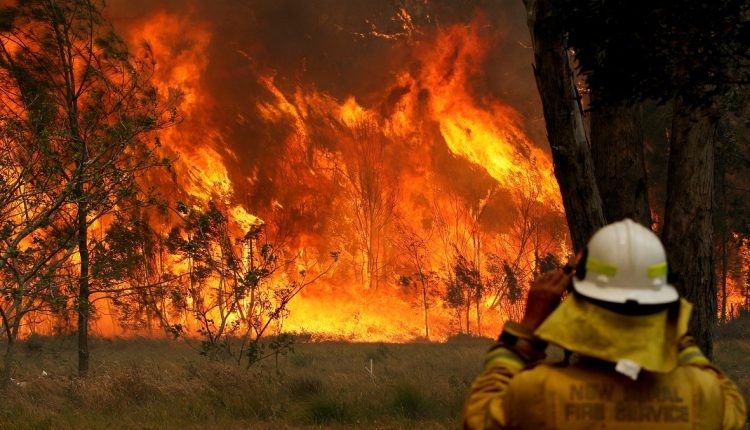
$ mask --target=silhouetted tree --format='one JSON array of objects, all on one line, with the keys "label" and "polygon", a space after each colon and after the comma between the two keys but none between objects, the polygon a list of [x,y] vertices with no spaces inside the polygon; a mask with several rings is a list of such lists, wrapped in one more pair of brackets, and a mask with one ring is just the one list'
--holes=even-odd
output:
[{"label": "silhouetted tree", "polygon": [[436,274],[432,267],[429,243],[431,232],[428,232],[427,237],[422,237],[412,229],[405,222],[400,222],[397,227],[398,235],[396,241],[396,246],[402,250],[407,262],[407,267],[411,267],[412,271],[410,275],[402,277],[400,283],[405,286],[411,285],[411,279],[412,275],[414,279],[414,284],[417,288],[420,296],[423,315],[425,339],[429,339],[430,335],[428,313],[432,303],[435,292],[436,282],[435,283]]},{"label": "silhouetted tree", "polygon": [[[678,4],[667,2],[626,2],[615,0],[531,0],[526,2],[534,45],[537,76],[563,200],[584,198],[593,207],[601,207],[599,192],[588,179],[581,183],[570,180],[569,174],[558,169],[558,158],[554,155],[561,150],[577,157],[572,166],[565,165],[565,169],[587,179],[591,168],[586,140],[558,142],[559,136],[581,135],[579,121],[566,122],[567,118],[579,118],[580,109],[573,105],[577,98],[568,57],[568,48],[574,48],[578,67],[597,104],[609,106],[630,104],[649,99],[673,104],[663,237],[667,250],[672,280],[683,295],[696,304],[690,327],[705,352],[711,356],[712,328],[716,318],[716,289],[714,280],[712,212],[716,123],[720,115],[720,101],[732,87],[748,83],[748,3],[742,0],[714,3],[697,0]],[[617,172],[597,172],[609,185],[619,180],[629,183],[625,187],[642,202],[641,184],[646,184],[638,147],[628,144],[627,148],[633,169],[610,163],[599,163],[603,168],[621,169]],[[590,215],[597,209],[573,206],[566,203],[575,248],[580,249],[582,244],[577,238],[584,229],[589,237],[604,218]],[[643,212],[632,203],[613,211],[618,215]],[[634,115],[631,109],[622,108],[618,116]],[[638,125],[634,118],[624,123]]]}]

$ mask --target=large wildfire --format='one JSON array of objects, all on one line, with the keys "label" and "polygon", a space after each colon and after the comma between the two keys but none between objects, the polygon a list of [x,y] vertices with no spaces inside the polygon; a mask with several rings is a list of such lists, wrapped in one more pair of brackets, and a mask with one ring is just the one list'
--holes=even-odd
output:
[{"label": "large wildfire", "polygon": [[[130,295],[96,296],[94,330],[103,335],[170,333],[194,336],[225,326],[257,335],[283,330],[327,338],[373,341],[441,340],[458,333],[494,335],[502,320],[520,316],[528,281],[570,254],[564,216],[543,133],[543,122],[533,82],[527,30],[506,17],[520,11],[468,2],[406,0],[378,6],[376,2],[322,1],[204,2],[111,0],[105,12],[136,55],[147,42],[156,64],[153,82],[162,95],[179,90],[178,123],[157,132],[163,153],[172,160],[170,169],[153,169],[139,179],[145,187],[155,187],[162,202],[137,214],[142,226],[124,231],[152,231],[155,239],[132,245],[149,256],[138,274],[140,303],[134,304]],[[117,219],[107,216],[94,229],[98,239],[116,238]]]},{"label": "large wildfire", "polygon": [[[339,258],[332,269],[305,288],[289,303],[283,329],[352,339],[403,341],[423,336],[438,340],[456,332],[481,332],[486,313],[492,333],[500,319],[518,311],[517,298],[548,255],[565,255],[564,222],[548,155],[528,134],[542,122],[533,122],[528,101],[513,101],[527,110],[523,116],[492,82],[504,79],[492,55],[516,62],[511,56],[524,49],[498,18],[477,7],[459,13],[421,2],[381,10],[336,1],[316,9],[293,2],[263,2],[230,11],[229,6],[151,7],[139,9],[115,2],[110,15],[135,17],[114,22],[134,46],[145,39],[154,50],[159,88],[177,87],[185,94],[179,109],[184,121],[161,134],[163,143],[176,156],[173,178],[160,185],[197,208],[211,201],[222,204],[237,234],[263,223],[265,241],[283,244],[308,271],[322,270],[331,251]],[[469,284],[463,298],[447,299],[452,284],[462,284],[461,271],[475,270],[486,291],[475,305]],[[515,45],[515,49],[503,55],[501,48]]]}]

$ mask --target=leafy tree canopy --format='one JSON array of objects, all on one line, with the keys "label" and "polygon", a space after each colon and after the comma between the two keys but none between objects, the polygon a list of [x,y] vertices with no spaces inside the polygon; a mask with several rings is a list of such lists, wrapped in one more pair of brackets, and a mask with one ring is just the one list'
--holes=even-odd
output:
[{"label": "leafy tree canopy", "polygon": [[601,102],[624,102],[649,99],[664,102],[679,96],[689,105],[704,105],[712,102],[729,89],[748,83],[750,60],[750,0],[725,0],[719,1],[691,0],[676,2],[665,0],[561,0],[559,10],[570,48],[575,50],[579,70],[586,79],[590,88]]}]

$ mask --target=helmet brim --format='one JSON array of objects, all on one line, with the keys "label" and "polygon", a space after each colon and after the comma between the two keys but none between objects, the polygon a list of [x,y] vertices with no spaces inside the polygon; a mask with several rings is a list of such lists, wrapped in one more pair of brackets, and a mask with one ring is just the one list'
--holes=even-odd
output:
[{"label": "helmet brim", "polygon": [[651,305],[664,304],[676,302],[679,298],[679,294],[673,285],[667,284],[661,285],[659,289],[634,289],[631,287],[608,286],[604,287],[585,280],[580,280],[574,277],[573,280],[573,286],[576,292],[586,297],[611,303],[621,303],[636,302],[641,305]]}]

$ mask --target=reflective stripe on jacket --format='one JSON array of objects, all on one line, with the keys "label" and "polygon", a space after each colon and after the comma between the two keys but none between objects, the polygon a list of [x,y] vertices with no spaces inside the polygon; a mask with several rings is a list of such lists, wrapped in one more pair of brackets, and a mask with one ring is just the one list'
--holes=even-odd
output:
[{"label": "reflective stripe on jacket", "polygon": [[463,412],[464,429],[701,429],[742,429],[747,418],[745,402],[733,382],[709,362],[697,348],[693,346],[680,351],[680,365],[669,373],[642,372],[636,381],[614,371],[614,366],[601,361],[583,360],[576,365],[562,366],[544,363],[528,368],[517,354],[505,348],[495,348],[488,353],[484,370],[473,382]]}]

